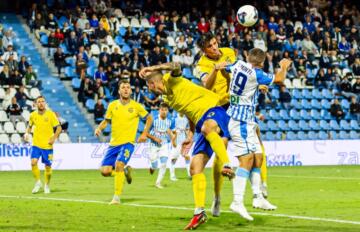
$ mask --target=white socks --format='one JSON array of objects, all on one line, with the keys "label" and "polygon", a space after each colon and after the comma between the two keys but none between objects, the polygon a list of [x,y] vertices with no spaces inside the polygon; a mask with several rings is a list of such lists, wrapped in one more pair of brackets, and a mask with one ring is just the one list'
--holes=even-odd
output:
[{"label": "white socks", "polygon": [[260,168],[253,168],[251,171],[250,178],[252,189],[254,196],[256,197],[260,195],[261,195],[261,183]]},{"label": "white socks", "polygon": [[249,171],[243,168],[238,167],[236,171],[236,175],[232,182],[233,184],[233,193],[234,197],[233,201],[237,203],[243,203],[245,193],[246,185],[247,181],[249,177]]}]

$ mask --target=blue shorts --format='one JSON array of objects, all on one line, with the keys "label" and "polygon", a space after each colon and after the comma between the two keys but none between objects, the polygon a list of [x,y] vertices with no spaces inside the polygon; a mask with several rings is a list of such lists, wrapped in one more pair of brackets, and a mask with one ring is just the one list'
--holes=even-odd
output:
[{"label": "blue shorts", "polygon": [[52,165],[53,157],[53,149],[42,149],[38,147],[34,146],[32,146],[31,149],[31,159],[39,159],[41,156],[41,160],[46,166],[50,166]]},{"label": "blue shorts", "polygon": [[223,107],[213,107],[207,111],[199,121],[196,126],[196,130],[197,134],[195,139],[195,143],[193,153],[193,155],[197,154],[201,152],[206,154],[210,157],[212,156],[213,152],[213,151],[209,143],[201,132],[201,128],[206,120],[211,119],[216,121],[221,131],[220,132],[220,136],[223,137],[230,139],[230,134],[228,129],[228,125],[230,118]]},{"label": "blue shorts", "polygon": [[134,150],[134,145],[131,143],[128,143],[124,144],[116,146],[110,146],[108,147],[105,155],[102,161],[102,166],[115,166],[115,162],[118,161],[122,162],[126,165],[130,159],[132,154]]}]

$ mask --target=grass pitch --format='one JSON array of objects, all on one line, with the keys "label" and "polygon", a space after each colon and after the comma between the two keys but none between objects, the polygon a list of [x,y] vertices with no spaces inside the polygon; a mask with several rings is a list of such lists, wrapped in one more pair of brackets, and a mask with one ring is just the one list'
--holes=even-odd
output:
[{"label": "grass pitch", "polygon": [[[124,186],[122,205],[114,206],[107,205],[113,195],[113,178],[103,178],[98,171],[54,171],[51,185],[52,193],[48,195],[31,193],[34,182],[30,171],[24,172],[0,172],[0,231],[181,231],[191,218],[193,211],[193,201],[191,181],[187,180],[184,169],[177,169],[178,182],[169,181],[168,172],[164,182],[166,189],[156,189],[154,185],[157,173],[153,176],[149,175],[147,170],[133,170],[133,184]],[[227,179],[224,184],[222,196],[222,207],[224,211],[219,218],[214,218],[208,209],[209,221],[200,227],[199,231],[337,231],[360,231],[360,166],[331,166],[329,167],[281,167],[269,169],[269,187],[270,201],[278,206],[278,210],[271,212],[251,209],[251,193],[249,183],[247,189],[246,206],[255,219],[253,222],[247,222],[238,215],[230,212],[228,208],[232,199],[232,189],[231,184]],[[207,208],[210,208],[212,199],[212,185],[211,171],[207,169]]]}]

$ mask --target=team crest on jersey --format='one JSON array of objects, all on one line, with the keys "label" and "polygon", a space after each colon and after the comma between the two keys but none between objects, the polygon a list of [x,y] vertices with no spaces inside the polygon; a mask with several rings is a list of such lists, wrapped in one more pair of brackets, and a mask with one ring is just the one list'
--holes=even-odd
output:
[{"label": "team crest on jersey", "polygon": [[134,108],[129,108],[128,111],[129,113],[133,113],[134,112]]},{"label": "team crest on jersey", "polygon": [[215,114],[215,112],[211,112],[206,116],[209,118],[214,116]]}]

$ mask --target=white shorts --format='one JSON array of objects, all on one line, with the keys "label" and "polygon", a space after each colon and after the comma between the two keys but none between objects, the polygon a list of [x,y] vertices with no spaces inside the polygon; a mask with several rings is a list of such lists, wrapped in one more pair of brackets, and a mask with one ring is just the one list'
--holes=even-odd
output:
[{"label": "white shorts", "polygon": [[234,156],[240,156],[252,153],[258,154],[262,154],[260,142],[256,132],[257,123],[253,122],[242,122],[234,120],[231,117],[228,127],[231,137],[233,142],[229,144],[228,149],[228,153]]},{"label": "white shorts", "polygon": [[169,157],[171,151],[170,147],[173,146],[169,143],[165,143],[167,144],[163,144],[159,147],[152,145],[150,148],[150,155],[149,157],[151,162],[155,161],[156,160],[160,157]]}]

